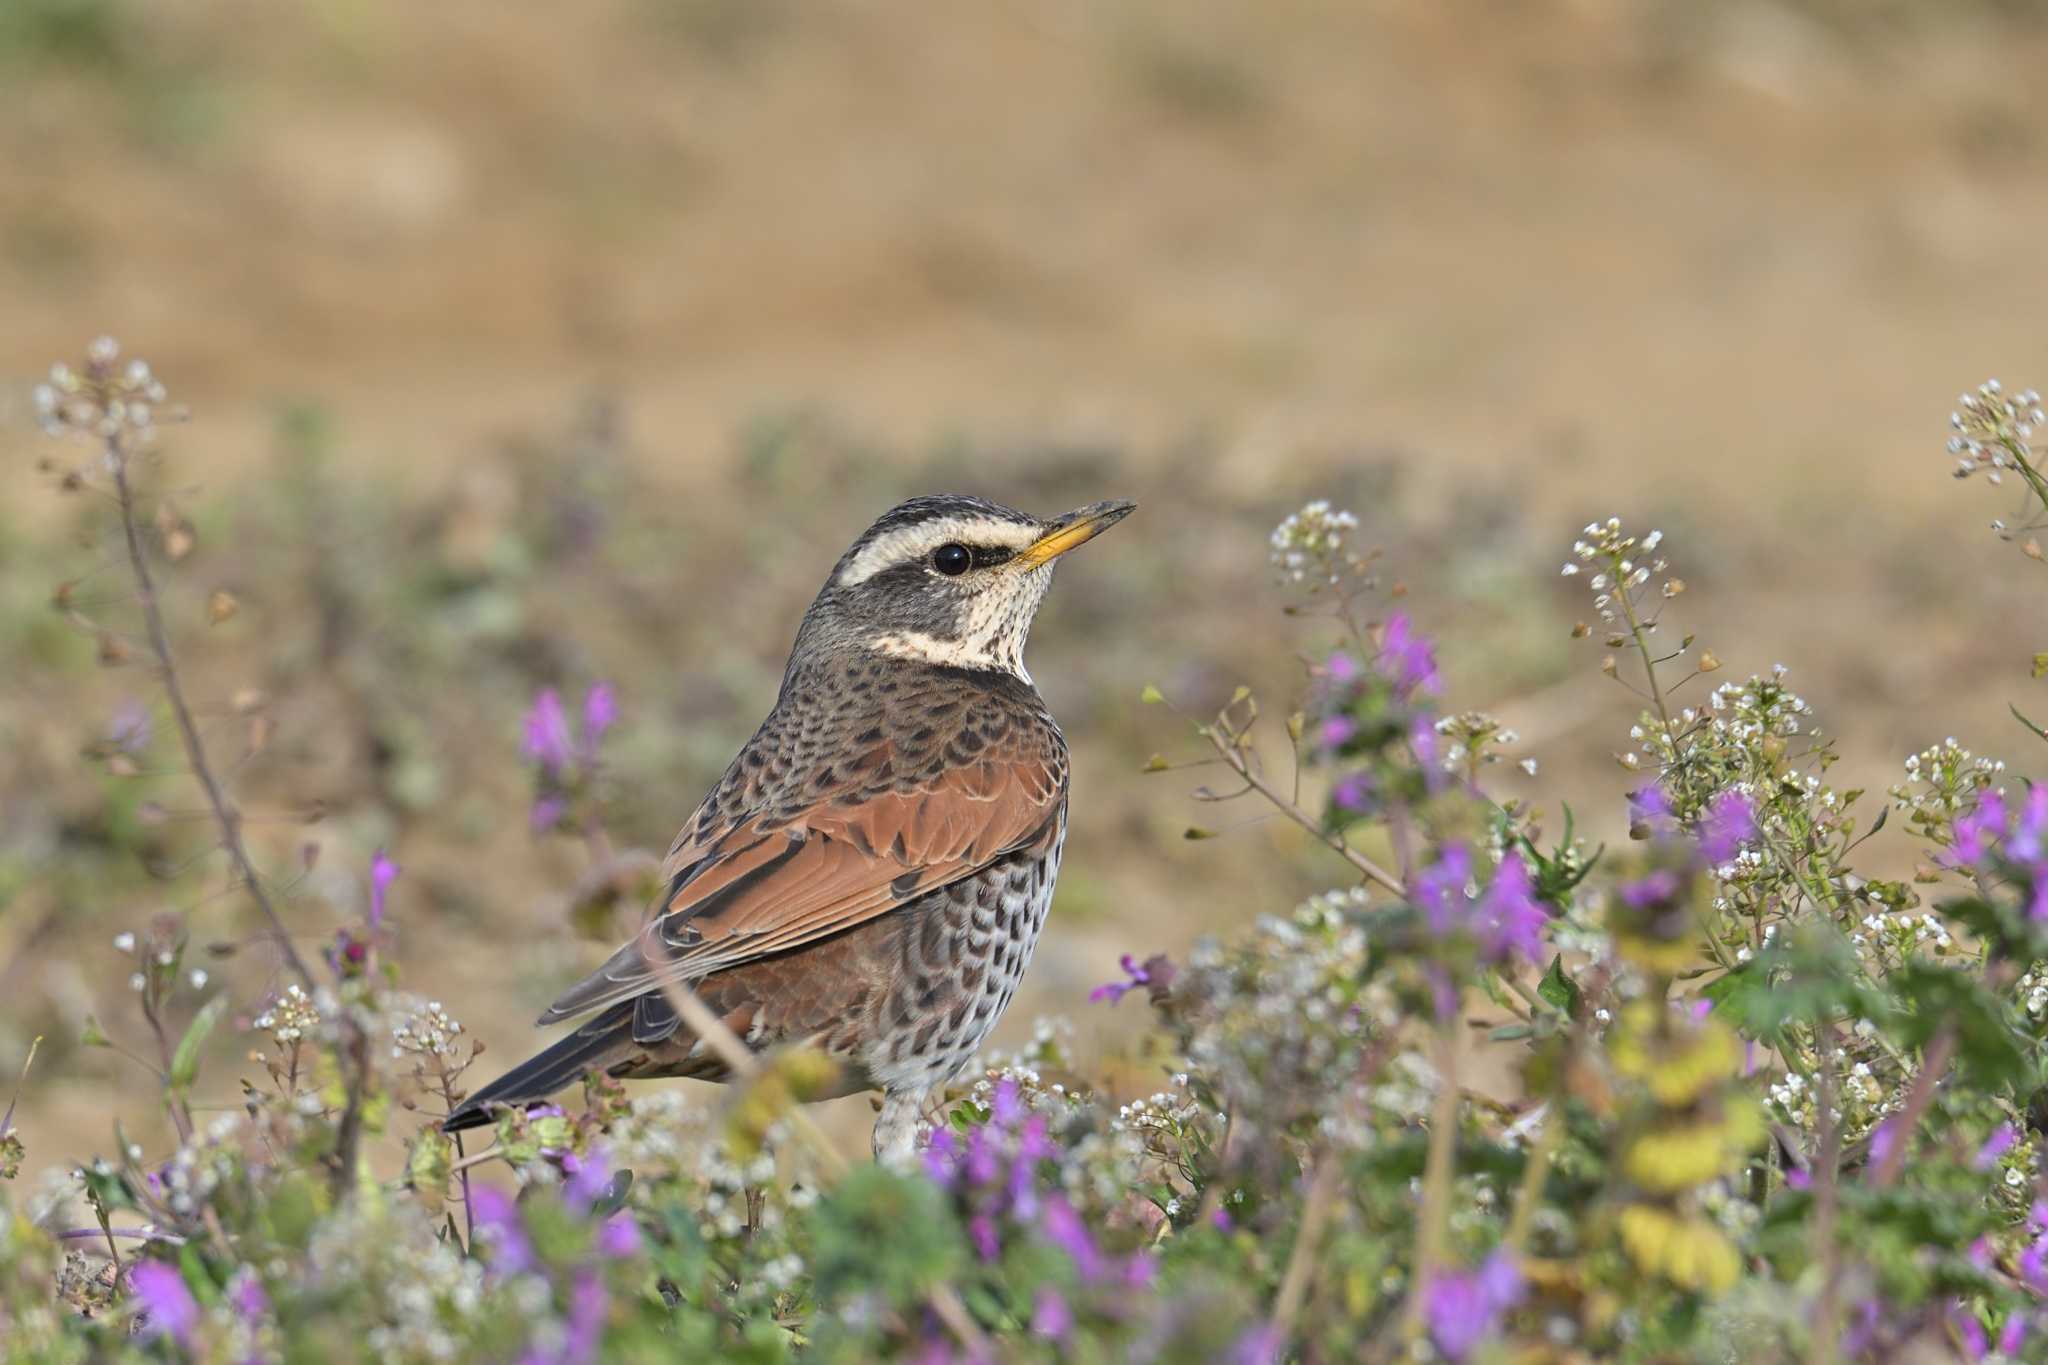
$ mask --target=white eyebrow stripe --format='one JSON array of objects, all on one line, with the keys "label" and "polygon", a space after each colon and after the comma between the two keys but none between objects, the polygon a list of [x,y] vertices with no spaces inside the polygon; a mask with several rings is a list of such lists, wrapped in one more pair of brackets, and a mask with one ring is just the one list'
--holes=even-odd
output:
[{"label": "white eyebrow stripe", "polygon": [[861,550],[836,579],[839,587],[856,586],[889,567],[921,558],[947,542],[958,541],[974,546],[997,546],[1020,550],[1040,538],[1036,528],[1006,519],[985,517],[949,517],[900,528],[882,535]]}]

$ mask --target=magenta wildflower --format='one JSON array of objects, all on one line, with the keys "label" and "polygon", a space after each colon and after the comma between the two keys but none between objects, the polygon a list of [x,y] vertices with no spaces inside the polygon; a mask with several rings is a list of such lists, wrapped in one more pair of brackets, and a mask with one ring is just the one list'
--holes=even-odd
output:
[{"label": "magenta wildflower", "polygon": [[1243,1333],[1232,1346],[1227,1358],[1229,1365],[1276,1365],[1281,1359],[1286,1342],[1286,1335],[1277,1324],[1269,1322],[1256,1325]]},{"label": "magenta wildflower", "polygon": [[983,1261],[995,1261],[1000,1253],[1000,1241],[993,1216],[986,1213],[980,1213],[973,1216],[968,1222],[968,1232],[978,1254]]},{"label": "magenta wildflower", "polygon": [[1973,809],[1954,823],[1953,859],[1965,869],[1973,868],[1998,849],[2008,823],[2006,808],[2002,793],[1991,791],[1984,794]]},{"label": "magenta wildflower", "polygon": [[537,833],[543,833],[557,827],[567,810],[567,804],[561,797],[549,795],[538,798],[533,804],[530,815],[531,828]]},{"label": "magenta wildflower", "polygon": [[563,1185],[564,1201],[578,1213],[585,1212],[607,1192],[613,1177],[603,1148],[594,1146],[587,1154],[580,1157],[573,1152],[564,1153],[560,1161],[566,1178]]},{"label": "magenta wildflower", "polygon": [[1438,1274],[1425,1289],[1424,1307],[1430,1334],[1438,1349],[1452,1361],[1464,1361],[1476,1348],[1499,1331],[1502,1318],[1522,1300],[1524,1287],[1522,1275],[1509,1252],[1495,1251],[1476,1270]]},{"label": "magenta wildflower", "polygon": [[923,1158],[926,1174],[933,1182],[943,1187],[950,1187],[953,1183],[959,1159],[959,1143],[953,1131],[948,1128],[940,1127],[933,1130],[923,1154]]},{"label": "magenta wildflower", "polygon": [[507,1194],[493,1186],[478,1185],[470,1193],[470,1210],[474,1217],[479,1236],[492,1251],[491,1264],[494,1271],[507,1275],[517,1274],[533,1268],[537,1263],[516,1202]]},{"label": "magenta wildflower", "polygon": [[1067,1252],[1083,1279],[1091,1281],[1101,1278],[1107,1268],[1104,1258],[1079,1214],[1063,1196],[1053,1195],[1045,1201],[1041,1225],[1048,1240]]},{"label": "magenta wildflower", "polygon": [[637,1254],[641,1246],[640,1230],[634,1217],[627,1210],[620,1210],[603,1221],[599,1227],[596,1245],[601,1255],[614,1259],[623,1259]]},{"label": "magenta wildflower", "polygon": [[371,866],[371,885],[368,926],[373,933],[380,927],[385,915],[389,889],[401,873],[400,867],[380,847],[373,855]]},{"label": "magenta wildflower", "polygon": [[1796,1191],[1804,1191],[1811,1188],[1812,1180],[1810,1172],[1805,1167],[1792,1167],[1786,1171],[1785,1180],[1787,1187]]},{"label": "magenta wildflower", "polygon": [[1668,796],[1657,783],[1651,782],[1628,795],[1628,811],[1632,837],[1639,826],[1646,832],[1660,835],[1668,832],[1674,820],[1673,812]]},{"label": "magenta wildflower", "polygon": [[1679,875],[1674,871],[1667,868],[1654,870],[1639,879],[1624,883],[1618,889],[1618,894],[1624,903],[1635,909],[1642,909],[1667,903],[1676,898],[1681,886]]},{"label": "magenta wildflower", "polygon": [[619,714],[614,691],[610,683],[601,681],[591,686],[584,697],[582,741],[586,761],[595,761],[597,750],[605,733],[617,722]]},{"label": "magenta wildflower", "polygon": [[1353,814],[1367,814],[1375,807],[1374,795],[1375,783],[1369,773],[1360,772],[1346,775],[1332,787],[1331,799],[1338,808]]},{"label": "magenta wildflower", "polygon": [[168,1336],[188,1352],[194,1349],[194,1332],[200,1321],[200,1308],[178,1269],[159,1261],[144,1261],[134,1266],[129,1277],[131,1291],[146,1313],[145,1334],[152,1337]]},{"label": "magenta wildflower", "polygon": [[1055,1287],[1047,1285],[1039,1289],[1035,1298],[1030,1328],[1033,1334],[1054,1341],[1063,1341],[1073,1328],[1073,1315],[1064,1298]]},{"label": "magenta wildflower", "polygon": [[1515,952],[1532,961],[1539,960],[1543,950],[1543,934],[1550,918],[1534,895],[1534,887],[1525,862],[1517,851],[1511,850],[1503,857],[1493,881],[1476,908],[1475,924],[1483,956],[1494,962],[1504,961]]},{"label": "magenta wildflower", "polygon": [[1972,1161],[1973,1169],[1981,1172],[1991,1169],[2005,1153],[2015,1145],[2017,1138],[2014,1126],[2007,1122],[1995,1129],[1978,1150]]},{"label": "magenta wildflower", "polygon": [[1318,742],[1323,749],[1333,752],[1342,748],[1357,734],[1358,725],[1350,716],[1334,715],[1323,720],[1318,729]]},{"label": "magenta wildflower", "polygon": [[1958,1300],[1951,1307],[1950,1318],[1960,1338],[1966,1358],[1972,1361],[1982,1360],[1989,1351],[1989,1341],[1983,1327],[1974,1314]]},{"label": "magenta wildflower", "polygon": [[1095,988],[1088,997],[1091,1003],[1109,1002],[1113,1005],[1120,1002],[1125,995],[1141,986],[1149,984],[1152,978],[1147,965],[1139,965],[1131,954],[1126,953],[1120,956],[1119,964],[1128,977],[1127,981],[1112,981]]},{"label": "magenta wildflower", "polygon": [[1220,1232],[1229,1232],[1234,1227],[1234,1223],[1228,1211],[1219,1206],[1210,1215],[1211,1226]]},{"label": "magenta wildflower", "polygon": [[2048,1236],[2037,1237],[2021,1255],[2017,1264],[2021,1279],[2038,1292],[2048,1292]]},{"label": "magenta wildflower", "polygon": [[572,753],[568,724],[559,694],[554,688],[546,688],[539,693],[525,718],[525,753],[540,764],[551,775],[557,774],[570,763]]},{"label": "magenta wildflower", "polygon": [[270,1310],[270,1303],[260,1278],[252,1269],[244,1266],[231,1282],[228,1293],[228,1300],[238,1316],[246,1323],[254,1324],[262,1319]]},{"label": "magenta wildflower", "polygon": [[1469,848],[1461,843],[1452,842],[1441,846],[1436,861],[1414,879],[1415,898],[1424,910],[1430,931],[1441,938],[1452,933],[1464,925],[1468,903],[1467,888],[1472,879],[1472,856]]},{"label": "magenta wildflower", "polygon": [[598,1359],[604,1324],[609,1312],[609,1295],[601,1276],[588,1269],[578,1272],[572,1287],[566,1334],[558,1360],[563,1365],[590,1365]]},{"label": "magenta wildflower", "polygon": [[1362,675],[1362,671],[1356,659],[1342,651],[1336,651],[1326,661],[1324,672],[1329,679],[1341,687],[1356,682]]},{"label": "magenta wildflower", "polygon": [[2015,1311],[2009,1313],[2003,1325],[1998,1342],[1998,1353],[2009,1358],[2017,1358],[2028,1333],[2029,1320],[2025,1312]]},{"label": "magenta wildflower", "polygon": [[1730,789],[1715,795],[1699,822],[1700,850],[1709,863],[1718,866],[1731,860],[1743,844],[1756,838],[1758,831],[1753,803],[1743,793]]},{"label": "magenta wildflower", "polygon": [[1895,1116],[1879,1123],[1871,1132],[1869,1142],[1869,1158],[1872,1166],[1882,1166],[1888,1162],[1901,1136],[1899,1119]]},{"label": "magenta wildflower", "polygon": [[1396,611],[1388,619],[1383,630],[1376,664],[1388,677],[1398,692],[1405,696],[1417,691],[1433,694],[1440,690],[1440,677],[1431,643],[1415,629],[1406,613]]}]

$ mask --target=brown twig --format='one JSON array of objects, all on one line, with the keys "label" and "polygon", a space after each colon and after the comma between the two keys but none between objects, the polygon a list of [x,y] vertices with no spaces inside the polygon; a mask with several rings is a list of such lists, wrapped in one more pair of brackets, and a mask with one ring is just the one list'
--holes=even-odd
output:
[{"label": "brown twig", "polygon": [[1872,1173],[1872,1182],[1878,1188],[1887,1188],[1896,1182],[1902,1172],[1907,1149],[1914,1131],[1933,1098],[1935,1090],[1945,1074],[1956,1045],[1956,1031],[1953,1025],[1944,1023],[1935,1034],[1924,1054],[1922,1066],[1901,1108],[1892,1120],[1892,1140]]},{"label": "brown twig", "polygon": [[1308,1191],[1300,1228],[1276,1296],[1271,1322],[1277,1337],[1284,1341],[1291,1335],[1292,1325],[1306,1298],[1309,1282],[1314,1266],[1314,1255],[1335,1206],[1341,1166],[1334,1152],[1324,1148],[1316,1159]]},{"label": "brown twig", "polygon": [[1405,895],[1402,881],[1352,846],[1339,834],[1326,829],[1296,803],[1270,784],[1257,772],[1236,740],[1239,732],[1226,732],[1220,724],[1202,726],[1202,731],[1218,751],[1224,762],[1254,790],[1282,813],[1348,861],[1368,879],[1394,895]]},{"label": "brown twig", "polygon": [[314,988],[314,977],[291,941],[281,916],[264,887],[241,837],[240,820],[210,764],[181,683],[162,618],[157,592],[141,539],[127,467],[127,457],[118,437],[109,437],[104,445],[113,477],[130,566],[135,579],[149,644],[193,774],[205,793],[222,836],[223,845],[248,892],[266,918],[283,962],[297,975],[309,992]]}]

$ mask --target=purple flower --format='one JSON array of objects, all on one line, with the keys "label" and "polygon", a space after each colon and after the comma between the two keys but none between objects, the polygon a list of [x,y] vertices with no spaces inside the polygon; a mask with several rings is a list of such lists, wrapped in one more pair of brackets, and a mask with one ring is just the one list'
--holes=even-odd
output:
[{"label": "purple flower", "polygon": [[1519,853],[1511,850],[1503,857],[1493,881],[1476,909],[1476,926],[1483,956],[1499,963],[1515,952],[1532,961],[1539,959],[1543,950],[1543,936],[1549,917],[1535,897],[1534,888],[1526,865]]},{"label": "purple flower", "polygon": [[1966,1357],[1972,1361],[1980,1360],[1989,1352],[1989,1342],[1983,1327],[1974,1314],[1958,1300],[1951,1305],[1950,1318],[1960,1337]]},{"label": "purple flower", "polygon": [[129,1277],[131,1291],[148,1314],[144,1330],[148,1336],[168,1336],[189,1352],[193,1349],[194,1331],[200,1320],[199,1306],[176,1268],[160,1261],[144,1261],[134,1266]]},{"label": "purple flower", "polygon": [[594,762],[603,736],[618,720],[618,712],[614,690],[608,682],[597,682],[587,692],[584,699],[583,720],[583,745],[586,762]]},{"label": "purple flower", "polygon": [[587,1365],[597,1359],[604,1325],[609,1309],[609,1295],[602,1278],[593,1271],[585,1270],[578,1274],[572,1287],[566,1334],[558,1360],[564,1365]]},{"label": "purple flower", "polygon": [[1285,1335],[1277,1324],[1268,1322],[1254,1326],[1242,1334],[1232,1346],[1227,1358],[1230,1365],[1277,1365],[1286,1342]]},{"label": "purple flower", "polygon": [[1972,1161],[1973,1169],[1981,1172],[1991,1169],[2005,1153],[2015,1145],[2017,1132],[2009,1122],[1996,1128],[1978,1150]]},{"label": "purple flower", "polygon": [[1331,681],[1341,687],[1346,686],[1358,680],[1362,671],[1356,659],[1342,651],[1333,652],[1326,662],[1324,671]]},{"label": "purple flower", "polygon": [[1375,807],[1374,795],[1375,783],[1370,773],[1359,772],[1346,775],[1335,784],[1332,790],[1331,799],[1338,808],[1352,814],[1367,814]]},{"label": "purple flower", "polygon": [[565,1202],[578,1213],[585,1212],[606,1193],[611,1181],[611,1172],[603,1147],[594,1147],[582,1158],[570,1151],[561,1157],[561,1165],[566,1177],[563,1188]]},{"label": "purple flower", "polygon": [[1743,844],[1758,837],[1754,806],[1748,797],[1732,788],[1714,796],[1699,823],[1700,849],[1709,863],[1718,866],[1732,859]]},{"label": "purple flower", "polygon": [[599,1227],[596,1245],[601,1255],[614,1259],[621,1259],[635,1255],[641,1247],[641,1237],[638,1225],[630,1212],[621,1209],[602,1222]]},{"label": "purple flower", "polygon": [[1805,1167],[1794,1167],[1787,1170],[1785,1176],[1785,1181],[1788,1188],[1798,1191],[1809,1190],[1813,1181],[1810,1172]]},{"label": "purple flower", "polygon": [[1220,1232],[1228,1232],[1232,1230],[1234,1223],[1229,1213],[1219,1205],[1210,1216],[1210,1222],[1213,1227]]},{"label": "purple flower", "polygon": [[1434,1277],[1425,1290],[1424,1309],[1430,1333],[1438,1349],[1452,1361],[1464,1361],[1474,1349],[1498,1331],[1502,1317],[1521,1301],[1524,1286],[1521,1274],[1510,1253],[1495,1251],[1474,1271],[1443,1273]]},{"label": "purple flower", "polygon": [[1030,1326],[1033,1334],[1055,1341],[1063,1341],[1073,1328],[1073,1318],[1070,1308],[1056,1288],[1049,1285],[1040,1288],[1036,1296]]},{"label": "purple flower", "polygon": [[1105,1261],[1079,1214],[1063,1196],[1055,1195],[1045,1201],[1042,1219],[1042,1226],[1047,1239],[1067,1252],[1083,1279],[1091,1281],[1101,1278],[1106,1268]]},{"label": "purple flower", "polygon": [[554,688],[546,688],[539,693],[525,717],[524,751],[528,757],[536,760],[549,775],[558,775],[571,759],[571,744],[567,722],[559,694]]},{"label": "purple flower", "polygon": [[1140,986],[1149,984],[1151,977],[1148,967],[1137,963],[1129,953],[1122,955],[1118,962],[1129,979],[1125,981],[1113,981],[1098,987],[1089,994],[1090,1003],[1108,1002],[1113,1005],[1119,1002],[1126,994]]},{"label": "purple flower", "polygon": [[1334,715],[1322,720],[1318,730],[1318,742],[1323,749],[1333,752],[1340,749],[1356,735],[1358,727],[1354,719],[1344,715]]},{"label": "purple flower", "polygon": [[967,1231],[982,1261],[995,1261],[1000,1253],[1000,1242],[994,1219],[990,1214],[982,1213],[970,1218]]},{"label": "purple flower", "polygon": [[566,812],[567,804],[562,798],[555,796],[542,796],[534,802],[530,815],[531,829],[537,833],[544,833],[555,828],[560,822]]},{"label": "purple flower", "polygon": [[149,747],[154,732],[150,711],[138,701],[128,700],[118,706],[109,721],[108,740],[113,746],[132,757],[138,756]]},{"label": "purple flower", "polygon": [[1472,855],[1467,845],[1453,842],[1441,846],[1437,861],[1415,878],[1415,898],[1424,910],[1431,932],[1441,937],[1454,932],[1465,925],[1468,901],[1466,889],[1472,878]]},{"label": "purple flower", "polygon": [[401,868],[380,848],[374,853],[371,865],[371,886],[368,925],[373,933],[380,927],[385,915],[388,891],[400,874]]},{"label": "purple flower", "polygon": [[1873,1167],[1881,1167],[1888,1162],[1900,1138],[1899,1121],[1896,1116],[1879,1123],[1870,1133],[1869,1158]]},{"label": "purple flower", "polygon": [[270,1303],[260,1278],[251,1268],[243,1267],[230,1284],[227,1298],[237,1314],[245,1323],[255,1324],[270,1311]]},{"label": "purple flower", "polygon": [[1670,869],[1657,869],[1634,881],[1623,883],[1618,889],[1618,893],[1625,904],[1636,909],[1643,909],[1670,902],[1679,893],[1681,883],[1677,873]]},{"label": "purple flower", "polygon": [[1973,809],[1954,823],[1953,857],[1957,864],[1968,869],[1983,861],[1987,855],[1996,850],[2007,826],[2007,814],[2002,794],[1996,791],[1985,792]]},{"label": "purple flower", "polygon": [[951,1128],[934,1128],[923,1155],[926,1173],[933,1182],[945,1187],[952,1186],[958,1163],[959,1147],[957,1139]]},{"label": "purple flower", "polygon": [[2017,1264],[2021,1279],[2038,1292],[2048,1292],[2048,1235],[2036,1239],[2020,1257]]},{"label": "purple flower", "polygon": [[1384,626],[1376,664],[1387,675],[1397,691],[1405,696],[1418,690],[1432,694],[1440,691],[1440,680],[1432,644],[1414,628],[1406,613],[1397,611],[1391,615]]},{"label": "purple flower", "polygon": [[1651,782],[1628,795],[1629,818],[1631,826],[1642,826],[1651,832],[1664,833],[1674,819],[1668,796],[1657,783]]},{"label": "purple flower", "polygon": [[505,1275],[517,1274],[533,1268],[537,1262],[515,1201],[507,1194],[493,1186],[477,1185],[470,1193],[470,1206],[480,1236],[492,1250],[491,1264],[494,1270]]},{"label": "purple flower", "polygon": [[1998,1341],[1999,1354],[2016,1359],[2028,1333],[2029,1321],[2025,1313],[2015,1311],[2008,1314]]}]

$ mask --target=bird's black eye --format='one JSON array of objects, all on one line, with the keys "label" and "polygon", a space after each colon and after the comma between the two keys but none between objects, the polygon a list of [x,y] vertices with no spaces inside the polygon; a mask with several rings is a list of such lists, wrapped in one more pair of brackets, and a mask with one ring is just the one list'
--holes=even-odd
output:
[{"label": "bird's black eye", "polygon": [[957,543],[947,543],[937,548],[933,553],[932,559],[933,567],[940,573],[947,576],[957,576],[967,571],[972,561],[972,555],[966,547]]}]

